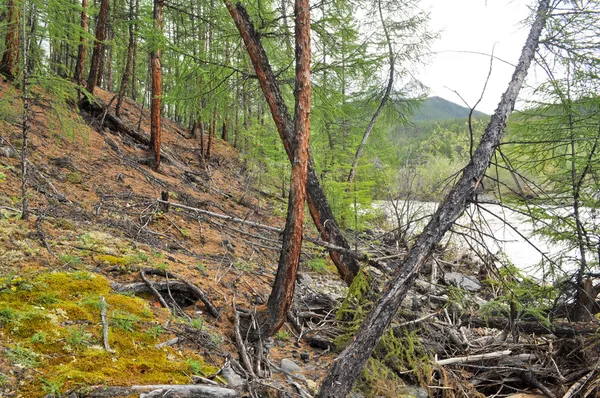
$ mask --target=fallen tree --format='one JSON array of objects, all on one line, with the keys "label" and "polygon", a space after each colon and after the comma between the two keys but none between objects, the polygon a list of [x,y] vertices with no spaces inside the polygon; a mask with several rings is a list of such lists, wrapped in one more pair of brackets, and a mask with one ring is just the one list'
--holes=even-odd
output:
[{"label": "fallen tree", "polygon": [[545,26],[550,6],[548,0],[540,0],[532,26],[509,85],[492,117],[470,162],[463,170],[462,175],[440,206],[413,246],[394,278],[388,283],[375,307],[366,317],[352,342],[339,356],[321,386],[318,397],[325,398],[346,397],[381,337],[392,321],[402,302],[424,263],[445,234],[465,210],[475,193],[485,174],[497,146],[504,133],[507,118],[512,111],[530,65],[537,49],[541,33]]}]

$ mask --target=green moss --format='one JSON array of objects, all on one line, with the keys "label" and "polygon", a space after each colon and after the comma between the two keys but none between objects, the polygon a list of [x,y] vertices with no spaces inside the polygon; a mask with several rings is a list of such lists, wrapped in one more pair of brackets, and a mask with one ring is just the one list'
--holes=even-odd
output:
[{"label": "green moss", "polygon": [[84,180],[82,175],[78,172],[71,172],[66,175],[66,181],[72,184],[82,184]]},{"label": "green moss", "polygon": [[[27,281],[14,277],[4,277],[0,282],[5,288],[0,291],[0,323],[2,343],[8,347],[3,354],[12,364],[25,367],[36,367],[37,378],[28,380],[23,387],[22,394],[29,397],[41,397],[45,393],[57,393],[87,385],[107,384],[112,385],[184,383],[189,382],[190,365],[187,361],[194,360],[194,370],[202,374],[216,373],[216,368],[206,365],[201,357],[194,353],[184,352],[168,347],[156,350],[155,345],[169,338],[144,300],[111,292],[108,280],[101,276],[85,272],[58,272],[40,274]],[[100,324],[100,296],[106,298],[109,321],[109,344],[115,353],[107,353],[102,346],[102,328]]]}]

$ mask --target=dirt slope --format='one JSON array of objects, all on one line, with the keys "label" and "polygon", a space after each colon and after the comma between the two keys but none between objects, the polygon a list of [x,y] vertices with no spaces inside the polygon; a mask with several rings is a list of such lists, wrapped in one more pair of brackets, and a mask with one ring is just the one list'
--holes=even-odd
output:
[{"label": "dirt slope", "polygon": [[[28,193],[33,214],[28,221],[19,220],[21,174],[19,160],[5,141],[0,141],[0,168],[5,177],[0,183],[0,351],[0,396],[31,397],[85,390],[89,385],[114,385],[190,383],[194,374],[224,382],[220,376],[213,377],[225,362],[228,353],[233,353],[231,303],[233,298],[247,309],[266,302],[277,262],[277,234],[174,207],[167,209],[155,200],[167,192],[170,200],[187,206],[282,228],[284,220],[272,214],[286,205],[282,200],[259,198],[247,182],[236,149],[216,138],[210,161],[201,165],[198,138],[192,139],[181,125],[165,120],[162,140],[167,157],[158,173],[145,164],[148,149],[129,136],[100,126],[100,118],[58,104],[50,93],[34,87],[30,132]],[[166,270],[198,286],[222,314],[219,321],[209,314],[204,304],[185,292],[171,292],[183,311],[170,315],[152,294],[123,295],[110,288],[140,281],[140,270],[146,268]],[[0,136],[17,148],[21,147],[20,92],[6,83],[0,83]],[[149,112],[126,100],[121,116],[124,123],[148,137]],[[270,351],[273,362],[310,349],[297,343],[288,327],[278,337],[282,342]],[[330,358],[325,354],[308,367],[305,376],[315,381]],[[110,351],[104,348],[102,308],[106,309]],[[183,337],[178,344],[159,348],[153,347],[176,336]],[[114,94],[99,90],[95,93],[107,104]]]}]

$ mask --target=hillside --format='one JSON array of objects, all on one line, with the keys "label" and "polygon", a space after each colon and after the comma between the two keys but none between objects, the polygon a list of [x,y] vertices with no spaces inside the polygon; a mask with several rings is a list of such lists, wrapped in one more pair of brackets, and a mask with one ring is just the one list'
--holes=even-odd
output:
[{"label": "hillside", "polygon": [[[440,97],[435,96],[427,98],[423,101],[419,108],[415,113],[415,115],[410,119],[415,122],[428,121],[438,121],[450,119],[458,119],[467,118],[469,113],[469,109]],[[483,117],[487,116],[486,114],[478,111],[474,111],[473,116],[476,117]]]},{"label": "hillside", "polygon": [[[147,138],[149,113],[133,102],[126,102],[121,115],[123,122],[134,130],[141,115],[141,127],[138,138],[99,127],[99,115],[77,114],[72,107],[59,106],[50,93],[34,87],[29,148],[29,203],[33,213],[28,222],[20,220],[20,163],[12,147],[21,147],[20,92],[5,83],[0,83],[1,110],[0,139],[0,201],[0,352],[0,396],[38,397],[86,389],[86,396],[98,386],[120,386],[193,383],[200,376],[221,384],[230,380],[226,370],[239,365],[227,354],[235,351],[232,328],[232,299],[241,307],[252,308],[266,302],[277,263],[278,233],[223,220],[231,217],[282,228],[284,220],[273,212],[283,213],[285,201],[254,192],[234,147],[216,139],[210,160],[202,165],[198,155],[199,141],[178,125],[166,119],[163,129],[164,162],[158,174],[145,164],[148,155],[141,141]],[[310,353],[311,362],[304,372],[304,388],[313,387],[333,355],[325,353],[316,357],[302,340],[292,345],[293,333],[284,328],[270,352],[270,360],[278,364],[283,357],[298,360],[300,353]],[[165,207],[156,201],[166,192],[171,201],[187,208]],[[157,288],[170,307],[168,311],[151,291]],[[108,104],[113,94],[97,89],[96,94]],[[275,389],[295,388],[278,382],[279,375],[273,381]],[[316,253],[307,246],[304,254],[310,258]],[[123,396],[138,392],[114,393],[110,396]],[[255,387],[268,392],[271,387]]]}]

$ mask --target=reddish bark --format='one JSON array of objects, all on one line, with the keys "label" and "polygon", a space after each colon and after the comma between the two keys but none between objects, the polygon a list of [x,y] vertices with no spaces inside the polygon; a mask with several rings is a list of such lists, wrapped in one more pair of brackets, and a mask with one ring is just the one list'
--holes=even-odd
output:
[{"label": "reddish bark", "polygon": [[102,0],[101,2],[96,29],[96,40],[92,56],[91,63],[90,72],[87,83],[87,89],[92,95],[95,88],[98,83],[101,70],[101,61],[104,50],[104,41],[106,37],[106,28],[109,12],[109,0]]},{"label": "reddish bark", "polygon": [[115,110],[116,117],[120,115],[120,111],[125,94],[128,80],[129,81],[131,73],[131,66],[133,61],[134,39],[134,30],[133,26],[134,12],[134,0],[130,0],[129,19],[129,25],[128,27],[129,39],[127,57],[126,63],[121,82],[117,104]]},{"label": "reddish bark", "polygon": [[311,48],[310,39],[310,13],[309,0],[295,0],[296,74],[295,105],[294,130],[295,136],[292,145],[292,153],[293,157],[287,215],[277,272],[272,291],[267,303],[268,318],[263,330],[266,335],[271,336],[282,326],[292,302],[302,243],[304,210],[304,205],[306,198],[306,186],[309,151],[310,121],[310,98],[311,94],[310,71]]},{"label": "reddish bark", "polygon": [[2,62],[0,66],[0,72],[6,75],[8,79],[13,80],[18,66],[19,58],[19,36],[21,13],[20,3],[16,0],[8,0],[8,28],[5,39],[5,50],[2,57]]},{"label": "reddish bark", "polygon": [[[223,0],[237,27],[244,42],[251,61],[253,65],[266,100],[290,161],[294,160],[292,149],[294,138],[294,125],[268,60],[265,50],[244,7],[240,3],[235,4],[230,0]],[[320,234],[321,239],[340,247],[351,248],[342,234],[336,222],[313,165],[312,157],[309,152],[307,175],[307,201],[312,218]],[[342,279],[349,285],[359,271],[359,265],[355,259],[336,251],[330,250],[330,256],[337,268]]]},{"label": "reddish bark", "polygon": [[82,6],[80,28],[81,26],[80,38],[80,42],[78,48],[78,53],[74,77],[77,83],[83,84],[84,80],[84,73],[86,53],[86,42],[85,35],[88,29],[88,0],[82,0]]},{"label": "reddish bark", "polygon": [[[162,89],[162,79],[160,55],[160,48],[157,47],[152,51],[151,56],[152,93],[151,108],[151,148],[154,155],[154,168],[158,170],[160,163],[161,133],[161,111]],[[162,33],[162,16],[163,0],[154,0],[154,7],[153,18],[157,29]]]}]

